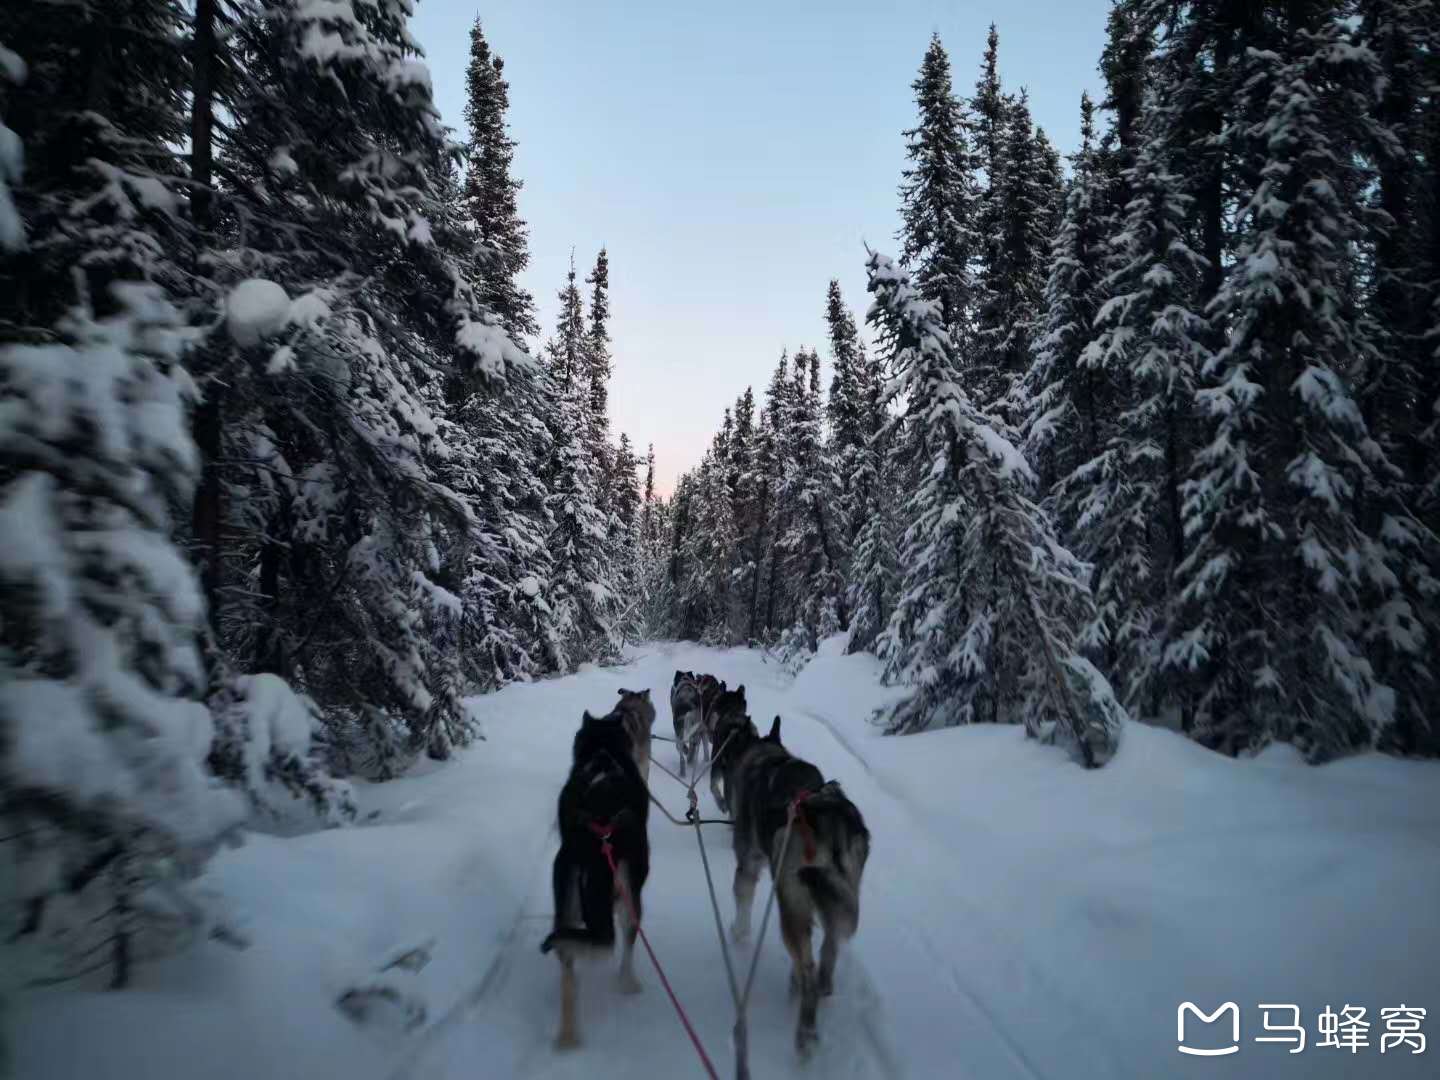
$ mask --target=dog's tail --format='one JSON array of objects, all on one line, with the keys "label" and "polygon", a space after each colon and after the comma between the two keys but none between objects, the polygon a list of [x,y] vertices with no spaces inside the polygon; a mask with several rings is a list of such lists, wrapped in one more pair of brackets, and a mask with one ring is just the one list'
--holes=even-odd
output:
[{"label": "dog's tail", "polygon": [[563,851],[557,857],[554,871],[555,927],[541,944],[540,951],[547,954],[563,943],[598,950],[612,949],[616,936],[614,913],[615,887],[614,876],[596,841],[595,850],[576,856]]},{"label": "dog's tail", "polygon": [[869,853],[869,835],[857,810],[837,788],[828,785],[806,802],[802,812],[810,816],[820,840],[815,863],[798,869],[798,877],[811,894],[827,931],[845,940],[853,937],[858,928],[860,909],[860,884]]}]

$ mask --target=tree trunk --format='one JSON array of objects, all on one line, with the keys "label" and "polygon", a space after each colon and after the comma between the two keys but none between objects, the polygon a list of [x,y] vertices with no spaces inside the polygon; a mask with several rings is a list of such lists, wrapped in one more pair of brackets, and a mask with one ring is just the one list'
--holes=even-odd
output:
[{"label": "tree trunk", "polygon": [[[222,452],[223,407],[221,386],[213,381],[205,389],[205,399],[192,419],[192,432],[201,456],[203,470],[192,510],[192,534],[199,550],[201,582],[206,600],[209,623],[218,643],[220,639],[221,592],[223,553],[223,494],[216,463]],[[197,231],[203,235],[209,229],[211,204],[209,188],[212,178],[212,147],[216,0],[196,0],[194,51],[192,59],[191,177],[196,186],[192,190],[192,215]]]}]

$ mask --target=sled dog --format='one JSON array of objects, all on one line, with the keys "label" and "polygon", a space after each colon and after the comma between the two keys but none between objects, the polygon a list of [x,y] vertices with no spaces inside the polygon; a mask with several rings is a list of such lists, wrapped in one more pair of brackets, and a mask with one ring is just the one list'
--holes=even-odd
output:
[{"label": "sled dog", "polygon": [[[617,911],[625,931],[619,981],[622,992],[635,993],[642,989],[633,971],[633,949],[642,912],[641,893],[649,873],[648,797],[622,705],[600,719],[585,712],[572,746],[572,768],[558,799],[557,817],[561,844],[553,864],[554,928],[541,945],[541,953],[556,952],[561,964],[560,1026],[555,1045],[559,1050],[578,1046],[576,961],[582,956],[612,952],[616,936],[615,919]],[[605,848],[608,843],[616,870],[613,874]]]},{"label": "sled dog", "polygon": [[703,707],[702,720],[704,730],[703,743],[707,762],[710,758],[712,748],[711,735],[713,728],[713,709],[720,696],[727,689],[726,683],[709,674],[704,674],[699,679]]},{"label": "sled dog", "polygon": [[726,689],[718,696],[712,709],[706,714],[710,740],[711,772],[709,778],[711,791],[717,805],[724,813],[729,813],[728,797],[724,786],[726,773],[722,760],[731,762],[738,760],[736,751],[740,745],[748,745],[752,738],[758,740],[759,736],[748,714],[745,688],[742,683],[734,691]]},{"label": "sled dog", "polygon": [[685,777],[687,766],[693,766],[704,730],[704,702],[700,679],[692,672],[677,670],[673,679],[670,701],[676,746],[679,754],[679,777]]},{"label": "sled dog", "polygon": [[[748,941],[755,890],[761,866],[767,862],[775,885],[782,938],[792,960],[791,992],[801,999],[795,1039],[798,1052],[807,1056],[817,1040],[816,1016],[819,997],[831,994],[838,947],[858,929],[860,882],[869,853],[870,836],[860,812],[834,781],[826,782],[817,767],[791,754],[781,743],[779,716],[762,739],[752,723],[733,724],[734,736],[713,768],[723,774],[722,785],[732,818],[736,869],[734,884],[736,915],[731,934],[737,943]],[[824,932],[818,971],[811,953],[812,928],[817,913]],[[792,811],[795,815],[787,847],[785,830]]]},{"label": "sled dog", "polygon": [[614,710],[622,716],[626,732],[630,736],[635,760],[643,780],[648,783],[653,727],[656,717],[656,711],[651,699],[651,692],[648,688],[639,692],[621,688],[618,692],[621,697]]}]

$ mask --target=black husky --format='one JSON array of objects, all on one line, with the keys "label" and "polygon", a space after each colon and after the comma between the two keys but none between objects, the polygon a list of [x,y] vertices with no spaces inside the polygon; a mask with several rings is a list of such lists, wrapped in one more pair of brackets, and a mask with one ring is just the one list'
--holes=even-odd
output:
[{"label": "black husky", "polygon": [[[558,799],[558,822],[561,844],[553,865],[554,927],[541,946],[542,953],[557,952],[561,965],[561,1023],[556,1045],[562,1049],[578,1046],[575,961],[582,954],[611,952],[615,941],[615,912],[619,910],[625,933],[619,981],[622,992],[635,993],[642,989],[633,971],[633,949],[642,912],[641,893],[649,872],[648,799],[622,709],[598,719],[585,712],[573,744],[573,767]],[[613,872],[604,847],[608,841],[618,874]]]},{"label": "black husky", "polygon": [[[831,994],[839,944],[853,936],[858,926],[860,885],[870,846],[870,836],[860,812],[833,781],[827,783],[815,766],[791,754],[781,743],[779,716],[763,739],[748,718],[717,730],[717,737],[730,740],[714,763],[734,825],[736,919],[731,934],[739,944],[748,940],[755,889],[762,865],[768,862],[776,893],[782,937],[793,963],[791,991],[800,995],[800,1012],[796,1035],[797,1050],[806,1055],[817,1039],[816,1018],[819,997]],[[811,932],[816,913],[824,929],[818,972],[811,953]],[[794,819],[787,845],[784,833],[793,813]]]}]

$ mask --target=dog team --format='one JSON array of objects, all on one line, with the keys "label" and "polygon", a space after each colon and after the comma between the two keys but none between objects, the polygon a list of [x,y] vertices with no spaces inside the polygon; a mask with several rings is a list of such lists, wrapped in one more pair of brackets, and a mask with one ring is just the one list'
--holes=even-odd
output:
[{"label": "dog team", "polygon": [[[775,892],[782,938],[792,962],[790,990],[800,1001],[795,1047],[805,1057],[816,1043],[818,998],[831,994],[838,948],[858,930],[860,883],[869,852],[870,837],[861,813],[834,782],[783,746],[779,715],[763,737],[748,714],[744,685],[732,690],[712,675],[676,670],[669,699],[682,777],[696,769],[703,748],[716,805],[731,817],[735,859],[733,940],[739,945],[749,941],[754,897],[762,866],[768,865]],[[623,929],[620,990],[635,994],[641,988],[633,969],[633,949],[643,914],[641,894],[649,872],[648,782],[652,729],[657,714],[649,691],[620,690],[617,705],[602,718],[585,712],[573,744],[571,771],[558,799],[559,850],[553,863],[554,927],[541,946],[542,953],[556,952],[561,966],[560,1023],[556,1046],[562,1049],[578,1046],[576,963],[582,956],[613,951],[617,917]],[[812,954],[812,930],[817,919],[824,933],[817,965]]]}]

